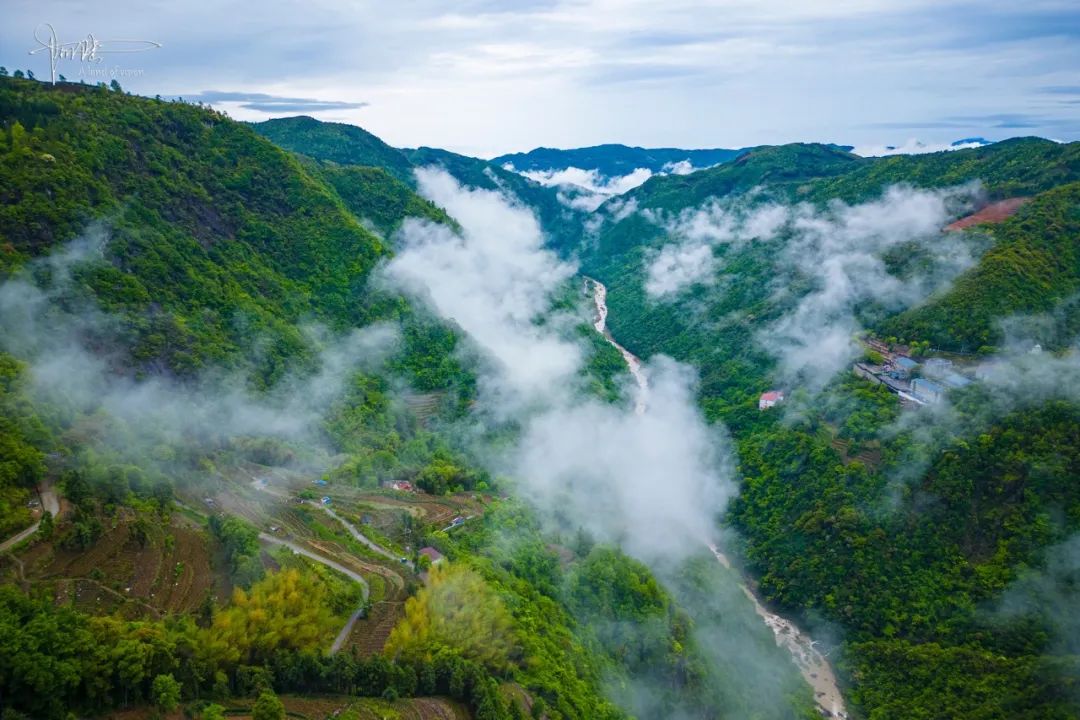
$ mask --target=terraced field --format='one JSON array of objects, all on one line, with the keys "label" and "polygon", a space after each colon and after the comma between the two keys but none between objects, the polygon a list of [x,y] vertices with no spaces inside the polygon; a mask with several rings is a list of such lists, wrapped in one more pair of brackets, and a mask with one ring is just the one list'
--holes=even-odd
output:
[{"label": "terraced field", "polygon": [[71,600],[82,609],[96,613],[120,612],[127,617],[161,617],[168,614],[194,611],[208,595],[227,597],[231,590],[225,573],[217,570],[212,560],[212,549],[207,533],[182,516],[175,516],[167,529],[151,524],[145,543],[137,542],[132,533],[133,517],[127,516],[116,520],[91,547],[84,551],[66,550],[51,542],[38,542],[20,556],[22,579],[29,584],[50,584],[58,600]]},{"label": "terraced field", "polygon": [[397,623],[404,614],[404,601],[382,601],[372,605],[367,617],[356,623],[345,647],[348,648],[355,647],[361,657],[369,657],[382,651],[390,634]]}]

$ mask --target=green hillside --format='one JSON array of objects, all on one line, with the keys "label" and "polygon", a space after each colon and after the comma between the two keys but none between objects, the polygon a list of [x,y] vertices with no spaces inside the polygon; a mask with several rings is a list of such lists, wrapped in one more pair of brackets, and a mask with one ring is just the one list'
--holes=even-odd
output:
[{"label": "green hillside", "polygon": [[1001,343],[1004,333],[997,320],[1015,315],[1060,314],[1053,328],[1032,328],[1047,347],[1062,347],[1076,336],[1079,320],[1073,299],[1080,288],[1080,182],[1072,182],[1038,195],[1012,218],[992,230],[996,242],[975,267],[960,277],[946,293],[883,323],[882,330],[887,335],[928,340],[936,347],[971,352]]},{"label": "green hillside", "polygon": [[[317,321],[336,334],[386,321],[399,326],[404,346],[378,374],[355,372],[313,436],[338,456],[328,476],[346,492],[374,492],[380,482],[408,478],[439,493],[486,488],[485,474],[470,468],[461,453],[389,398],[391,383],[409,382],[417,391],[469,394],[470,375],[456,357],[457,334],[393,297],[370,290],[366,279],[389,250],[353,213],[388,229],[413,212],[445,222],[446,216],[380,172],[305,165],[243,125],[203,108],[130,96],[103,88],[0,79],[0,235],[4,278],[50,291],[48,318],[104,317],[84,351],[113,360],[114,393],[137,393],[140,381],[158,380],[173,394],[210,392],[200,403],[228,403],[237,390],[214,385],[225,371],[244,375],[253,403],[267,403],[319,369],[322,359],[305,326]],[[134,425],[105,407],[79,408],[44,400],[30,379],[34,369],[0,351],[0,524],[6,534],[28,522],[27,491],[45,479],[56,485],[69,505],[18,550],[23,561],[0,561],[5,586],[0,594],[0,684],[4,705],[41,718],[151,702],[166,677],[179,680],[185,699],[204,702],[253,693],[271,682],[282,692],[356,692],[391,697],[441,693],[457,697],[485,717],[509,717],[511,703],[497,683],[519,681],[568,717],[614,717],[619,713],[600,695],[599,667],[609,662],[589,652],[572,633],[573,622],[557,604],[512,580],[516,561],[484,570],[482,583],[513,599],[515,644],[527,643],[509,666],[486,666],[449,646],[405,663],[381,656],[334,664],[322,651],[356,603],[355,587],[312,564],[261,552],[255,535],[269,523],[289,523],[296,543],[342,534],[284,505],[253,527],[240,517],[223,524],[201,498],[251,492],[243,469],[255,462],[267,472],[293,472],[288,459],[315,451],[277,437],[190,434]],[[214,554],[202,560],[194,550],[169,571],[187,583],[191,566],[214,568],[220,542],[226,583],[249,587],[254,606],[236,597],[194,597],[199,613],[180,614],[163,624],[155,597],[96,608],[60,601],[69,582],[88,583],[109,599],[116,583],[130,583],[131,565],[105,562],[111,555],[159,558],[194,521]],[[102,251],[73,261],[71,280],[50,273],[46,256],[58,253],[89,227],[101,227]],[[232,639],[222,623],[244,623],[250,608],[265,608],[280,626],[267,634]],[[46,568],[61,555],[76,567],[85,553],[98,559],[72,581],[60,580]],[[389,577],[418,582],[394,561],[379,571]],[[456,551],[463,567],[488,550],[478,546]],[[555,668],[579,667],[577,677],[555,680]],[[302,664],[328,669],[297,676]],[[430,533],[420,520],[408,532]],[[214,579],[195,575],[197,586]]]},{"label": "green hillside", "polygon": [[371,223],[384,237],[391,238],[405,217],[412,217],[438,223],[452,224],[453,220],[440,208],[418,196],[410,186],[393,176],[383,168],[358,165],[339,165],[332,163],[314,161],[309,170],[335,190],[347,208],[354,216]]},{"label": "green hillside", "polygon": [[412,167],[402,152],[388,145],[377,137],[356,126],[339,123],[326,123],[306,116],[270,120],[251,125],[257,132],[284,149],[343,165],[358,165],[382,168],[398,179],[412,184]]},{"label": "green hillside", "polygon": [[[1080,235],[1080,145],[1023,138],[972,150],[867,160],[820,144],[759,148],[730,163],[691,175],[654,178],[627,195],[652,213],[606,223],[596,240],[583,245],[584,270],[608,285],[609,326],[618,340],[643,358],[663,353],[692,364],[700,372],[699,402],[709,417],[723,422],[736,438],[741,489],[727,517],[746,537],[746,553],[767,597],[794,612],[840,627],[846,643],[840,662],[856,711],[869,718],[1073,718],[1078,661],[1053,634],[1063,621],[1042,608],[1005,622],[995,612],[1010,585],[1052,557],[1056,546],[1080,528],[1080,498],[1076,491],[1080,413],[1067,374],[1055,382],[1057,400],[1047,402],[1039,389],[999,398],[979,384],[954,393],[952,414],[937,420],[931,411],[909,411],[901,425],[896,396],[842,371],[820,392],[783,382],[777,357],[760,342],[761,332],[794,311],[800,300],[821,287],[811,268],[791,266],[792,230],[751,242],[715,244],[716,274],[666,299],[646,295],[647,264],[671,237],[657,217],[670,220],[720,197],[742,208],[804,202],[825,213],[836,200],[854,204],[878,200],[889,187],[941,188],[979,181],[985,200],[1031,195],[1034,199],[1005,223],[950,236],[976,253],[976,262],[946,290],[899,314],[864,301],[851,309],[867,330],[938,348],[969,351],[1003,342],[1000,321],[1014,315],[1036,314],[1038,323],[1019,321],[1014,327],[1038,329],[1047,348],[1063,349],[1076,343],[1077,239]],[[786,419],[757,411],[758,394],[780,386],[795,406]],[[925,260],[913,249],[880,258],[896,278]]]},{"label": "green hillside", "polygon": [[[648,674],[665,702],[716,717],[728,706],[750,708],[762,689],[778,697],[776,719],[810,718],[809,691],[790,667],[746,688],[723,677],[688,636],[686,615],[642,565],[587,538],[570,551],[475,462],[454,431],[476,398],[473,351],[458,331],[369,280],[394,249],[365,225],[390,238],[406,216],[455,225],[445,212],[418,197],[381,159],[364,156],[374,167],[294,155],[254,131],[206,108],[133,96],[109,88],[0,78],[0,301],[20,315],[2,318],[0,338],[0,528],[5,538],[32,522],[27,502],[35,488],[62,498],[57,516],[37,510],[37,530],[0,556],[0,699],[4,716],[54,718],[165,710],[179,702],[194,715],[212,703],[236,710],[281,692],[290,711],[315,696],[380,698],[381,709],[406,716],[457,707],[475,718],[625,718],[608,691]],[[619,357],[591,334],[595,393],[614,400]],[[399,338],[381,364],[361,363],[365,348],[348,342],[356,331]],[[650,633],[630,655],[618,637],[597,634],[597,626],[645,621]],[[774,661],[785,662],[765,632],[741,634]],[[428,544],[448,557],[451,571],[428,574]],[[686,578],[687,585],[717,582],[711,561]],[[619,602],[608,609],[582,595],[597,586]],[[72,399],[45,379],[84,384]],[[596,627],[576,617],[585,608],[596,616]],[[465,592],[464,606],[442,605]],[[454,517],[469,521],[448,532]]]},{"label": "green hillside", "polygon": [[[370,171],[357,170],[354,166],[381,168],[410,186],[415,186],[414,169],[432,166],[441,167],[463,184],[473,188],[506,190],[534,210],[555,248],[570,248],[581,238],[584,215],[560,202],[557,189],[542,186],[494,163],[439,149],[423,147],[410,150],[395,150],[360,128],[300,117],[266,121],[251,126],[284,149],[324,162],[327,181],[340,191],[348,204],[361,195],[348,189],[348,185],[363,182],[362,177]],[[389,227],[380,218],[381,208],[353,206],[360,216],[370,218],[381,230]],[[378,192],[385,200],[380,201],[383,205],[403,202],[400,192],[397,200],[389,200],[389,187],[383,186]]]}]

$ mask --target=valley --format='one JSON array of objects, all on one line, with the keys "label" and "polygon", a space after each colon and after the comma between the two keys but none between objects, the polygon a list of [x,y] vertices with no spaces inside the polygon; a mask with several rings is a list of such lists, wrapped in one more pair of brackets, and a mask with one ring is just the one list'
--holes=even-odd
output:
[{"label": "valley", "polygon": [[[814,702],[824,717],[848,718],[835,673],[826,656],[815,647],[818,643],[789,620],[768,610],[752,588],[754,580],[744,574],[739,588],[753,605],[755,612],[774,635],[776,644],[786,650],[807,683],[814,690]],[[640,360],[620,345],[611,335],[606,326],[608,311],[606,303],[607,288],[601,282],[586,278],[586,285],[594,301],[596,313],[595,329],[623,355],[628,369],[635,381],[637,392],[634,411],[638,416],[647,412],[648,380]],[[731,569],[732,565],[727,556],[715,545],[709,545],[709,550],[724,568]]]}]

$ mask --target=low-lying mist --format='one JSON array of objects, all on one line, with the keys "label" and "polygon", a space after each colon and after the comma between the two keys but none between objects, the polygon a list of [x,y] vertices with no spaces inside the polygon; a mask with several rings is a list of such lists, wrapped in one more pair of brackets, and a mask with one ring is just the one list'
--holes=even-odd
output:
[{"label": "low-lying mist", "polygon": [[[694,635],[731,695],[763,717],[787,717],[790,713],[788,691],[799,684],[793,665],[782,654],[730,574],[724,574],[706,546],[717,541],[718,521],[735,489],[731,446],[723,428],[706,424],[695,402],[696,374],[692,368],[661,356],[645,365],[649,386],[645,412],[636,412],[632,401],[608,403],[589,394],[580,374],[587,357],[571,330],[594,319],[589,311],[552,311],[553,300],[565,289],[577,269],[544,247],[544,236],[531,212],[500,193],[463,187],[440,169],[417,170],[419,191],[460,221],[461,235],[423,221],[407,220],[400,231],[398,255],[384,267],[383,276],[461,327],[486,359],[478,381],[478,401],[471,418],[471,436],[483,439],[491,428],[509,425],[514,429],[510,443],[483,444],[477,453],[492,471],[511,478],[516,493],[532,503],[551,530],[566,538],[581,529],[594,539],[617,546],[649,565],[655,575],[670,585],[684,608],[695,618]],[[629,688],[616,682],[611,692],[621,704],[643,717],[682,717],[684,711],[660,700],[669,681],[649,673],[635,676]],[[725,591],[680,589],[682,575],[693,562],[712,568]],[[650,629],[624,627],[619,633],[640,633],[643,642]]]},{"label": "low-lying mist", "polygon": [[455,216],[463,229],[460,237],[445,227],[411,219],[401,228],[400,253],[384,268],[387,277],[415,296],[428,301],[439,315],[453,320],[480,346],[490,362],[480,377],[478,411],[482,422],[512,419],[522,428],[513,448],[488,457],[494,469],[519,480],[520,492],[550,516],[618,544],[644,560],[677,560],[688,556],[712,539],[712,527],[734,490],[723,434],[705,423],[694,402],[693,370],[663,357],[646,369],[652,379],[647,412],[637,416],[629,405],[605,403],[584,393],[580,376],[585,354],[568,329],[589,319],[570,312],[550,313],[553,298],[577,269],[544,248],[544,237],[532,212],[496,192],[463,188],[443,170],[418,170],[420,192]]},{"label": "low-lying mist", "polygon": [[104,262],[108,233],[99,225],[47,257],[35,260],[0,286],[0,348],[28,364],[29,389],[33,397],[61,419],[61,424],[70,424],[80,417],[95,418],[100,430],[91,436],[116,455],[144,465],[160,461],[160,469],[170,473],[178,468],[167,466],[174,447],[209,450],[240,437],[272,438],[304,446],[306,461],[318,467],[326,463],[331,452],[320,429],[327,409],[342,397],[346,380],[357,370],[375,370],[398,346],[398,332],[393,325],[377,325],[336,338],[315,323],[305,328],[306,339],[316,351],[315,371],[286,376],[267,392],[253,392],[243,372],[212,369],[183,380],[160,374],[139,378],[124,368],[124,362],[109,346],[110,339],[115,341],[124,319],[103,312],[94,300],[82,294],[72,273],[82,265]]},{"label": "low-lying mist", "polygon": [[[767,200],[763,188],[733,199],[714,199],[699,208],[687,210],[673,217],[653,211],[646,216],[666,230],[671,240],[647,257],[645,291],[653,301],[671,301],[692,285],[711,285],[723,274],[724,260],[714,252],[723,247],[728,254],[753,249],[756,243],[769,253],[771,302],[783,310],[780,316],[756,332],[757,343],[777,359],[781,380],[818,390],[862,352],[854,338],[862,329],[858,314],[871,306],[895,313],[945,289],[959,274],[974,264],[973,246],[965,234],[941,232],[950,219],[970,209],[982,191],[977,183],[940,190],[924,190],[895,185],[885,190],[880,198],[855,206],[836,201],[821,209],[807,203],[786,205]],[[891,253],[920,257],[903,275],[890,271],[886,257]]]}]

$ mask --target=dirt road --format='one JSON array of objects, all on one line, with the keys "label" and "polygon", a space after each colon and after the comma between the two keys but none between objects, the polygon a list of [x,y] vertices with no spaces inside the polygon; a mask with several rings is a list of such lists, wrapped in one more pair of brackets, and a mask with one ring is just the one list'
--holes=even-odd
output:
[{"label": "dirt road", "polygon": [[[55,518],[59,511],[59,502],[56,494],[51,484],[46,483],[42,485],[39,493],[41,498],[43,511],[48,511]],[[32,525],[8,539],[0,543],[0,552],[4,552],[31,536],[37,531],[40,524],[40,518],[32,524]]]},{"label": "dirt road", "polygon": [[363,604],[350,617],[335,639],[331,649],[332,654],[337,652],[341,649],[348,638],[355,624],[363,615],[369,596],[369,586],[367,582],[359,573],[296,543],[264,532],[259,532],[259,538],[261,542],[287,547],[293,552],[304,556],[341,573],[360,584],[362,589]]}]

